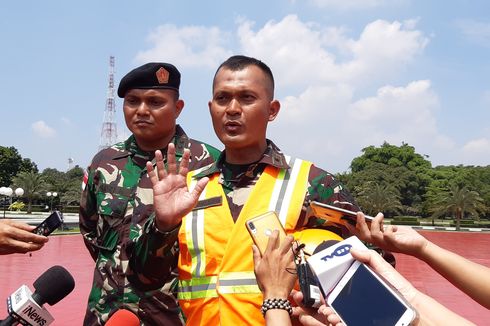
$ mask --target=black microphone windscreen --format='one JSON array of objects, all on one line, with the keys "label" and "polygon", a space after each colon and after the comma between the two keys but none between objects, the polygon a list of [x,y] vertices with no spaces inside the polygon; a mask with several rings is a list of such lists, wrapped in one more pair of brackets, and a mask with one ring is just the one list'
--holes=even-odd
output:
[{"label": "black microphone windscreen", "polygon": [[313,254],[317,254],[316,253],[321,251],[329,247],[334,245],[340,241],[337,240],[328,240],[324,241],[317,246],[314,251]]},{"label": "black microphone windscreen", "polygon": [[57,265],[50,268],[37,278],[33,284],[35,291],[32,298],[40,298],[40,300],[36,300],[40,306],[46,302],[50,305],[54,305],[70,293],[74,289],[75,283],[73,277],[66,269]]}]

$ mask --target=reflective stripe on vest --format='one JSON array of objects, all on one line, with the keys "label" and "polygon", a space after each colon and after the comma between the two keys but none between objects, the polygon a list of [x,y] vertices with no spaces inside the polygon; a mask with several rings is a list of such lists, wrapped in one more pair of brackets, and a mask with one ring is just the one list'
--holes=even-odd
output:
[{"label": "reflective stripe on vest", "polygon": [[[189,261],[184,252],[181,253],[181,259],[186,259],[181,266],[179,261],[179,267],[190,273],[191,279],[187,280],[179,271],[179,289],[178,298],[184,300],[188,299],[209,298],[217,297],[218,294],[261,293],[258,287],[253,270],[239,272],[217,269],[218,276],[206,276],[206,257],[214,257],[213,254],[207,255],[205,244],[206,227],[204,223],[206,209],[199,209],[189,213],[184,219],[183,227],[179,232],[185,234],[185,244],[187,245]],[[264,176],[270,184],[267,193],[261,194],[261,200],[268,200],[267,204],[263,209],[277,212],[281,222],[288,231],[293,229],[300,214],[307,184],[308,173],[311,163],[298,159],[292,159],[286,156],[290,169],[278,169],[272,166],[267,166],[258,181]],[[221,185],[217,180],[218,176],[214,175],[200,196],[200,200],[217,196],[225,196]],[[197,181],[192,177],[200,171],[189,172],[188,179],[189,188],[192,189]],[[227,206],[226,197],[223,204]],[[224,248],[228,243],[222,243]],[[227,239],[231,242],[235,239]],[[252,257],[244,257],[245,260]]]},{"label": "reflective stripe on vest", "polygon": [[219,288],[219,293],[225,294],[234,293],[261,293],[261,292],[257,284],[255,276],[253,272],[222,272],[219,277],[219,287],[217,287],[218,280],[217,276],[194,278],[187,280],[182,280],[179,282],[178,293],[178,299],[182,300],[218,297],[218,293],[215,289]]}]

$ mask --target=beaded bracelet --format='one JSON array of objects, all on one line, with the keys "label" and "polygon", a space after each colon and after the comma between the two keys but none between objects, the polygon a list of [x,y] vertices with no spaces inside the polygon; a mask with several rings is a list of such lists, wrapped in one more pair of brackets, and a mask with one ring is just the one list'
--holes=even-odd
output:
[{"label": "beaded bracelet", "polygon": [[290,302],[286,299],[272,298],[274,299],[265,299],[262,304],[261,311],[265,318],[265,316],[266,312],[271,309],[283,309],[288,311],[289,315],[292,315],[293,311]]}]

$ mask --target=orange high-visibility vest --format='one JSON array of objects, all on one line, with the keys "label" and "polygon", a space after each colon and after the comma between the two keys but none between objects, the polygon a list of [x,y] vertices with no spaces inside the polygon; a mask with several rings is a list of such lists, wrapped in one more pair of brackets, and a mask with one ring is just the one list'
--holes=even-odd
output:
[{"label": "orange high-visibility vest", "polygon": [[[264,325],[264,319],[260,311],[263,297],[255,279],[252,249],[252,240],[244,224],[250,218],[269,211],[276,211],[287,233],[293,232],[300,214],[308,184],[308,176],[311,162],[288,158],[290,169],[281,169],[271,166],[267,166],[252,190],[236,222],[233,221],[226,197],[219,180],[219,173],[213,175],[201,196],[200,201],[215,197],[220,198],[222,204],[192,211],[184,218],[179,233],[179,281],[178,296],[179,302],[189,325]],[[197,170],[189,173],[188,180],[191,189],[196,181],[191,177],[201,171]]]}]

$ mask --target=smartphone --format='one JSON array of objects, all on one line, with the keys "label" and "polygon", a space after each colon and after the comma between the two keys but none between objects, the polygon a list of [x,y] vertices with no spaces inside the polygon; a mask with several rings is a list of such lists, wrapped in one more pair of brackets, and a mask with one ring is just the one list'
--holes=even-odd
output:
[{"label": "smartphone", "polygon": [[345,325],[354,326],[368,326],[372,325],[385,326],[404,326],[411,325],[417,317],[416,311],[409,305],[399,292],[380,277],[365,264],[355,261],[340,280],[335,287],[327,297],[327,303],[338,315],[342,320]]},{"label": "smartphone", "polygon": [[53,211],[51,215],[49,216],[32,231],[34,233],[41,235],[47,236],[53,232],[55,230],[61,225],[63,221],[61,215],[58,211]]},{"label": "smartphone", "polygon": [[279,235],[280,243],[282,243],[286,237],[286,233],[277,215],[273,210],[250,219],[246,221],[246,225],[247,229],[251,236],[255,244],[263,255],[264,251],[265,253],[270,236],[274,230],[279,230]]},{"label": "smartphone", "polygon": [[[333,223],[345,225],[347,223],[356,226],[357,213],[349,210],[315,201],[310,203],[311,214],[318,217],[323,218]],[[374,218],[365,214],[365,219],[367,223],[370,223]]]}]

